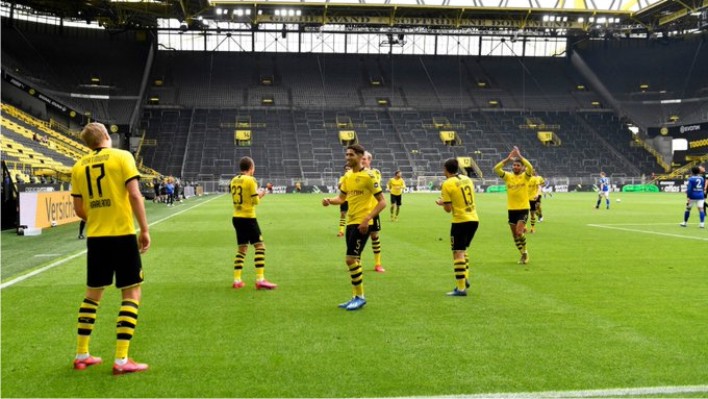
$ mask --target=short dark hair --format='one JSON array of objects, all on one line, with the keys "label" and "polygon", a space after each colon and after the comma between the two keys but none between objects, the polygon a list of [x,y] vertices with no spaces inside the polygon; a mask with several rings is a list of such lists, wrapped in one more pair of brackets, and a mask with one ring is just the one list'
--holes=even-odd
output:
[{"label": "short dark hair", "polygon": [[696,165],[691,168],[691,172],[694,174],[699,174],[700,172],[700,167]]},{"label": "short dark hair", "polygon": [[366,151],[364,147],[362,145],[358,144],[352,144],[347,147],[348,150],[352,150],[359,155],[364,155],[364,154]]},{"label": "short dark hair", "polygon": [[453,158],[450,158],[445,161],[444,165],[445,169],[448,173],[455,174],[459,172],[459,163],[457,159]]},{"label": "short dark hair", "polygon": [[245,156],[240,159],[239,163],[240,171],[244,172],[250,170],[254,163],[253,159],[247,156]]}]

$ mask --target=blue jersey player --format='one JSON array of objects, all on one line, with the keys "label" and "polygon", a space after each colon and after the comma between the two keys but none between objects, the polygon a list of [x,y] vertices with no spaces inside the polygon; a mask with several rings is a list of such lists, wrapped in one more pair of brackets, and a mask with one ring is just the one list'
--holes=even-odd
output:
[{"label": "blue jersey player", "polygon": [[691,210],[694,206],[698,208],[700,221],[699,225],[700,229],[705,227],[705,212],[704,208],[705,200],[705,194],[706,184],[705,177],[700,174],[701,170],[699,166],[695,166],[691,169],[692,175],[689,177],[687,187],[687,198],[686,209],[684,213],[684,221],[680,224],[682,227],[686,227]]},{"label": "blue jersey player", "polygon": [[606,207],[609,211],[610,203],[609,195],[610,191],[610,184],[609,179],[604,172],[600,172],[600,177],[598,183],[599,190],[598,193],[598,197],[597,202],[595,208],[599,209],[603,196],[605,199]]}]

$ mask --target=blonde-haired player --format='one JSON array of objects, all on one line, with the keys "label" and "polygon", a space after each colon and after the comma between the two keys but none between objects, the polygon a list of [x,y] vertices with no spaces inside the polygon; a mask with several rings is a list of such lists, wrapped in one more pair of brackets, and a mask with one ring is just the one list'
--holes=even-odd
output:
[{"label": "blonde-haired player", "polygon": [[[369,229],[369,233],[371,238],[373,255],[374,257],[374,271],[381,273],[386,272],[382,265],[381,256],[381,243],[380,239],[381,223],[380,217],[378,214],[374,217],[372,226]],[[381,173],[378,169],[370,167],[373,157],[369,151],[365,151],[364,155],[361,160],[363,170],[367,170],[373,173],[379,187],[381,183]],[[375,206],[377,200],[372,198],[372,206]]]},{"label": "blonde-haired player", "polygon": [[[140,176],[133,155],[128,151],[112,148],[112,140],[103,124],[94,122],[86,125],[79,136],[92,151],[73,165],[71,194],[75,212],[81,219],[87,221],[87,261],[86,294],[79,311],[78,324],[77,351],[73,366],[77,371],[101,363],[101,358],[90,355],[89,343],[105,288],[115,282],[115,286],[121,290],[122,299],[116,325],[116,347],[113,374],[121,374],[145,371],[149,365],[142,363],[137,363],[128,357],[129,348],[137,323],[143,276],[140,254],[148,250],[151,242],[143,200],[139,185]],[[136,240],[134,216],[141,228]]]}]

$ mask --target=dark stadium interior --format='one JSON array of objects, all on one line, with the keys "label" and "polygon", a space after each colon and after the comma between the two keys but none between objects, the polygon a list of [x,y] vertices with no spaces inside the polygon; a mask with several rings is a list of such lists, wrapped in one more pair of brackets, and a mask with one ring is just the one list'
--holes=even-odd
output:
[{"label": "dark stadium interior", "polygon": [[[247,154],[259,160],[258,175],[264,178],[323,181],[335,179],[343,168],[343,150],[338,138],[337,117],[349,119],[361,143],[374,150],[374,162],[386,176],[399,169],[408,177],[439,174],[442,160],[452,156],[472,156],[485,177],[492,177],[492,167],[516,143],[544,176],[570,177],[597,174],[601,169],[614,176],[638,176],[664,172],[656,157],[637,144],[627,126],[628,122],[643,128],[660,126],[675,114],[685,123],[705,121],[708,110],[707,100],[670,104],[661,101],[676,98],[705,98],[708,92],[706,33],[672,40],[578,40],[563,57],[491,57],[182,52],[158,50],[151,32],[107,32],[65,28],[60,31],[30,24],[2,24],[2,70],[93,119],[110,124],[131,125],[131,135],[145,138],[139,154],[143,163],[161,173],[191,179],[217,179],[234,174],[239,157]],[[77,129],[74,119],[54,115],[44,104],[3,82],[2,100],[44,120],[55,118]],[[249,147],[236,146],[234,138],[235,121],[248,118],[253,137]],[[533,124],[552,127],[562,144],[547,145],[538,140]],[[434,120],[443,120],[459,139],[454,147],[442,143]],[[106,95],[111,99],[78,98],[74,93]],[[597,88],[605,88],[616,106],[611,108]]]}]

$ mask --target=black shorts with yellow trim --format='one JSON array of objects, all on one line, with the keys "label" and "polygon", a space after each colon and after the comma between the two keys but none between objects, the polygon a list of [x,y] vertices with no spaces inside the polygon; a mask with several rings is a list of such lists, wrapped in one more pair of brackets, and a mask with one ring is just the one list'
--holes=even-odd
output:
[{"label": "black shorts with yellow trim", "polygon": [[246,218],[232,217],[232,223],[236,232],[237,244],[242,245],[254,244],[263,242],[263,238],[256,218]]},{"label": "black shorts with yellow trim", "polygon": [[346,226],[346,231],[345,235],[347,247],[346,255],[354,257],[360,257],[368,239],[370,230],[363,234],[358,230],[358,224],[351,224]]},{"label": "black shorts with yellow trim", "polygon": [[103,288],[111,285],[115,275],[115,286],[120,289],[138,285],[143,282],[143,274],[141,260],[136,236],[134,234],[125,236],[87,237],[87,288]]},{"label": "black shorts with yellow trim", "polygon": [[451,249],[454,251],[462,251],[467,250],[475,235],[479,225],[479,221],[467,221],[469,222],[453,223],[451,224],[450,237]]},{"label": "black shorts with yellow trim", "polygon": [[527,223],[529,215],[529,209],[522,209],[520,210],[508,210],[508,223],[514,225],[515,225],[522,220],[525,225]]}]

